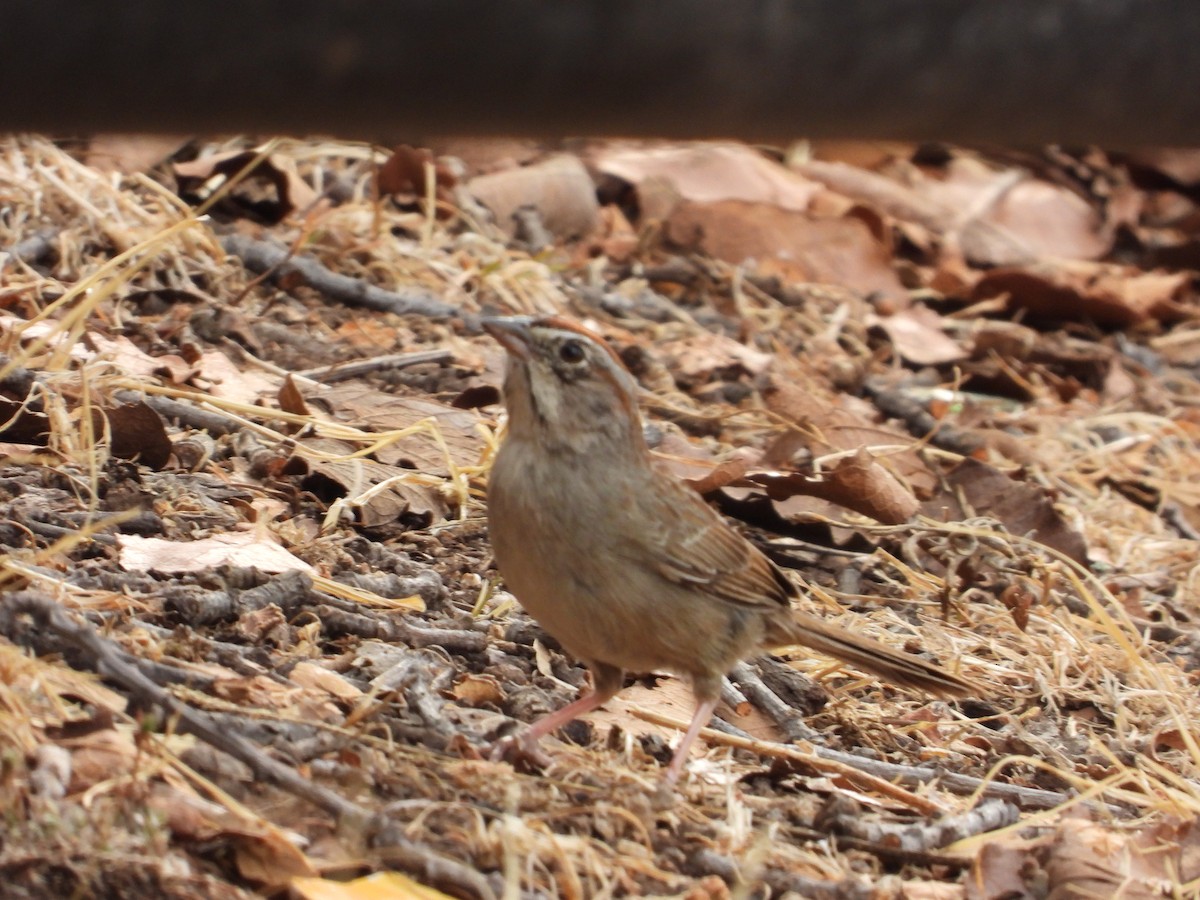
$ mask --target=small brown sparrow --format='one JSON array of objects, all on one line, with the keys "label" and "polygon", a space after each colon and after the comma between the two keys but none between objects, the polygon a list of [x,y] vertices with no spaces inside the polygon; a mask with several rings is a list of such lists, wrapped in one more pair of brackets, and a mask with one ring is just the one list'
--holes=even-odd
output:
[{"label": "small brown sparrow", "polygon": [[495,459],[488,485],[489,532],[497,564],[508,586],[528,612],[571,653],[588,664],[595,690],[533,723],[519,743],[533,755],[539,738],[603,704],[622,688],[625,672],[667,671],[690,677],[698,706],[667,772],[668,784],[677,780],[699,730],[709,721],[718,701],[723,676],[743,658],[763,649],[803,645],[904,686],[950,697],[976,692],[973,684],[932,664],[790,607],[799,590],[774,563],[733,529],[690,488],[654,468],[641,428],[636,383],[613,350],[600,337],[564,318],[486,318],[482,326],[509,351],[503,393],[508,413],[507,435]]}]

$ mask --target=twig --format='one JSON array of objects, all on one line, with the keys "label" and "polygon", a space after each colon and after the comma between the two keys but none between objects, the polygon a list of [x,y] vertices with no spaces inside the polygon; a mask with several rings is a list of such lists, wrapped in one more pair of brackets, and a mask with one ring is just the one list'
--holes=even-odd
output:
[{"label": "twig", "polygon": [[275,242],[259,240],[243,235],[231,234],[221,238],[222,247],[229,253],[240,258],[250,272],[267,273],[273,282],[292,282],[297,276],[308,285],[326,296],[346,304],[403,315],[408,314],[437,318],[463,317],[462,311],[439,301],[427,290],[413,290],[403,293],[388,291],[361,280],[334,273],[312,257],[292,255],[288,248]]},{"label": "twig", "polygon": [[330,635],[350,634],[363,638],[405,644],[411,647],[439,646],[453,653],[479,653],[487,646],[487,636],[483,633],[454,628],[432,628],[415,625],[403,619],[373,617],[345,611],[329,604],[321,604],[312,611]]},{"label": "twig", "polygon": [[[1048,809],[1070,802],[1069,794],[995,782],[986,783],[981,779],[957,773],[906,766],[861,758],[852,754],[821,747],[813,747],[811,752],[777,743],[736,737],[706,728],[700,734],[706,740],[712,743],[743,749],[765,756],[784,759],[806,764],[823,771],[839,774],[907,803],[909,797],[914,800],[913,808],[922,809],[928,814],[941,814],[945,810],[906,791],[894,794],[899,788],[891,781],[916,786],[936,781],[947,789],[960,794],[969,794],[981,789],[984,796],[1006,799],[1022,808]],[[655,724],[681,729],[688,727],[686,722],[647,710],[635,708],[630,711],[636,717]]]},{"label": "twig", "polygon": [[814,740],[816,733],[804,723],[802,714],[790,706],[763,681],[748,663],[743,662],[734,667],[730,677],[752,703],[761,710],[778,726],[789,741],[802,740]]},{"label": "twig", "polygon": [[935,821],[926,823],[904,823],[871,821],[863,817],[858,809],[848,814],[840,814],[820,822],[823,831],[830,827],[837,832],[908,854],[923,853],[944,847],[963,839],[1015,824],[1019,817],[1019,808],[1007,801],[993,798],[964,813],[945,816]]},{"label": "twig", "polygon": [[291,374],[318,382],[328,384],[346,380],[382,370],[403,368],[416,365],[449,362],[454,358],[452,351],[445,349],[387,355],[368,359],[345,362],[297,371]]},{"label": "twig", "polygon": [[[845,762],[825,759],[799,749],[781,744],[727,734],[709,728],[701,729],[700,736],[711,743],[719,744],[808,765],[823,772],[844,777],[869,790],[873,790],[904,804],[925,815],[944,815],[948,812],[943,806],[930,799],[922,797],[892,783]],[[655,724],[684,729],[688,728],[686,722],[645,709],[634,708],[630,711],[636,717]]]},{"label": "twig", "polygon": [[984,439],[978,432],[961,428],[939,421],[925,408],[924,404],[901,389],[889,387],[880,379],[868,379],[863,386],[865,394],[881,412],[890,417],[902,420],[912,435],[924,438],[927,434],[931,443],[945,450],[965,456],[971,456],[983,445]]},{"label": "twig", "polygon": [[167,420],[175,420],[188,427],[207,432],[215,438],[236,432],[242,427],[241,423],[215,410],[205,409],[192,403],[154,394],[142,394],[134,391],[122,390],[115,393],[116,398],[124,402],[143,402]]}]

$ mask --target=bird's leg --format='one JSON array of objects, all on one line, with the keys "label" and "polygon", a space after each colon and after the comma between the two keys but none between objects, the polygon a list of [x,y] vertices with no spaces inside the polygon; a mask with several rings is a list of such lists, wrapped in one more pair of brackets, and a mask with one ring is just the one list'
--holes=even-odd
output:
[{"label": "bird's leg", "polygon": [[718,703],[718,697],[701,697],[698,690],[696,709],[690,724],[677,748],[667,771],[665,780],[667,785],[673,785],[677,780],[687,760],[691,747],[702,728],[708,724]]},{"label": "bird's leg", "polygon": [[593,690],[561,708],[538,719],[521,735],[499,741],[493,749],[492,759],[508,758],[513,752],[544,767],[551,760],[537,748],[541,738],[602,705],[618,693],[623,685],[624,675],[623,670],[604,664],[592,663],[590,667],[593,679]]}]

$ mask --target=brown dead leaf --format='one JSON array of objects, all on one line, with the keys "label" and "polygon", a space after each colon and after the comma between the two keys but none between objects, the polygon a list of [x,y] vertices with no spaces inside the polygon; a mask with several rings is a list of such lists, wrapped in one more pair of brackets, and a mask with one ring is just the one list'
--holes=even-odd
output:
[{"label": "brown dead leaf", "polygon": [[78,346],[85,358],[107,361],[126,374],[144,376],[163,376],[181,385],[195,375],[195,368],[176,355],[152,356],[145,353],[128,338],[122,335],[108,336],[97,333],[87,333]]},{"label": "brown dead leaf", "polygon": [[196,366],[197,372],[191,382],[216,397],[246,404],[254,404],[262,397],[275,395],[280,383],[258,371],[241,368],[220,351],[206,351],[201,356]]},{"label": "brown dead leaf", "polygon": [[942,330],[942,319],[928,307],[917,305],[902,310],[890,316],[872,316],[867,323],[876,325],[886,333],[897,353],[905,360],[919,366],[934,366],[962,360],[967,356],[966,350]]},{"label": "brown dead leaf", "polygon": [[60,744],[71,751],[71,771],[69,792],[73,794],[87,790],[100,783],[127,774],[133,770],[138,754],[132,735],[127,729],[110,729],[88,733],[81,737],[61,740]]},{"label": "brown dead leaf", "polygon": [[45,446],[50,436],[50,418],[43,413],[31,411],[22,398],[20,402],[0,397],[0,433],[8,444],[17,445]]},{"label": "brown dead leaf", "polygon": [[890,255],[862,219],[851,216],[836,218],[811,218],[803,213],[764,204],[729,200],[706,203],[681,202],[666,222],[666,236],[675,247],[688,252],[700,251],[736,266],[754,260],[756,273],[765,277],[775,276],[789,282],[829,283],[847,287],[864,294],[888,298],[899,304],[907,303],[907,294],[891,265]]},{"label": "brown dead leaf", "polygon": [[1002,522],[1009,533],[1029,537],[1062,553],[1069,558],[1084,565],[1088,562],[1086,544],[1082,535],[1068,524],[1054,507],[1045,489],[1032,483],[1016,481],[988,464],[969,458],[961,462],[945,476],[945,490],[922,504],[922,511],[932,518],[942,521],[957,521],[979,515],[990,516]]},{"label": "brown dead leaf", "polygon": [[856,166],[834,161],[810,160],[793,164],[793,168],[808,178],[852,200],[893,218],[912,223],[940,235],[954,226],[955,212],[937,198],[925,196],[917,190],[884,175],[868,171]]},{"label": "brown dead leaf", "polygon": [[575,156],[559,155],[527,167],[501,171],[473,178],[465,184],[466,191],[491,211],[498,227],[513,236],[518,228],[513,216],[523,207],[531,207],[538,213],[542,225],[554,236],[566,240],[585,237],[594,231],[598,223],[599,206],[592,181],[583,165]]},{"label": "brown dead leaf", "polygon": [[[135,460],[156,471],[164,468],[172,455],[173,445],[160,415],[143,402],[139,401],[93,411],[95,417],[102,415],[107,418],[111,452],[117,458]],[[99,427],[102,423],[95,421],[93,427]]]},{"label": "brown dead leaf", "polygon": [[858,413],[837,405],[837,399],[819,386],[815,381],[802,384],[777,378],[762,392],[767,408],[798,426],[796,430],[782,435],[764,453],[762,466],[780,469],[795,468],[794,458],[800,450],[815,458],[830,454],[867,448],[875,459],[875,465],[882,466],[919,498],[931,497],[937,486],[937,478],[913,447],[915,441],[908,434],[867,420]]},{"label": "brown dead leaf", "polygon": [[[396,522],[404,515],[429,523],[439,521],[447,515],[449,508],[438,483],[422,483],[418,472],[374,460],[351,456],[356,448],[345,442],[321,438],[305,438],[298,444],[298,451],[288,466],[304,467],[309,472],[304,481],[305,488],[327,497],[345,497],[354,503],[353,508],[360,524],[366,527],[375,527]],[[330,460],[315,456],[316,453],[347,457]],[[386,489],[379,488],[386,483]]]},{"label": "brown dead leaf", "polygon": [[[233,191],[227,201],[239,205],[246,211],[252,211],[255,217],[270,224],[279,223],[294,211],[307,209],[316,202],[318,195],[299,174],[294,160],[282,154],[276,153],[260,160],[253,170]],[[256,150],[219,153],[187,162],[175,163],[173,168],[181,193],[211,193],[231,178],[237,175],[259,158]],[[272,199],[250,194],[247,190],[250,186],[266,184],[273,188],[276,196]]]},{"label": "brown dead leaf", "polygon": [[612,262],[618,264],[628,262],[633,256],[639,245],[639,238],[637,232],[621,210],[614,205],[605,205],[599,209],[598,229],[591,242],[581,249],[593,253],[598,252]]},{"label": "brown dead leaf", "polygon": [[[678,200],[704,204],[725,200],[737,200],[801,212],[806,210],[820,186],[774,162],[751,148],[736,144],[696,143],[682,146],[665,146],[645,148],[619,148],[598,154],[594,160],[595,167],[602,173],[620,178],[638,188],[650,180],[666,186]],[[649,210],[644,198],[640,198],[643,217],[664,218],[670,214],[670,209]]]},{"label": "brown dead leaf", "polygon": [[436,163],[432,152],[425,148],[415,148],[406,144],[395,146],[391,155],[380,167],[376,176],[379,193],[386,195],[398,195],[406,199],[424,200],[428,193],[427,173],[432,172],[435,184],[434,189],[438,199],[448,201],[452,199],[451,189],[458,182],[453,173],[444,163]]},{"label": "brown dead leaf", "polygon": [[774,358],[772,354],[761,352],[720,334],[705,331],[691,335],[681,340],[666,342],[655,347],[677,379],[686,384],[701,385],[713,380],[718,372],[733,369],[754,376],[761,374],[769,367]]},{"label": "brown dead leaf", "polygon": [[384,464],[442,477],[450,474],[450,466],[463,467],[477,465],[483,450],[483,440],[478,430],[479,416],[472,411],[455,408],[431,399],[388,394],[348,382],[311,395],[308,399],[309,406],[325,409],[331,418],[375,431],[394,431],[409,428],[427,419],[436,423],[441,443],[426,431],[414,432],[377,451],[376,458]]},{"label": "brown dead leaf", "polygon": [[311,415],[303,396],[293,376],[289,373],[285,378],[277,396],[277,401],[281,410],[295,415],[307,416]]},{"label": "brown dead leaf", "polygon": [[907,185],[886,176],[844,164],[814,160],[795,165],[798,171],[843,195],[891,217],[944,237],[952,235],[968,260],[977,265],[1016,265],[1047,258],[1096,259],[1108,251],[1112,238],[1096,210],[1080,196],[1060,186],[1030,178],[1021,171],[1009,169],[998,170],[969,157],[955,157],[939,176],[909,167],[904,170],[913,180]]},{"label": "brown dead leaf", "polygon": [[311,567],[272,540],[267,532],[257,529],[225,533],[194,541],[172,541],[123,533],[117,537],[121,567],[128,571],[153,571],[166,574],[207,571],[219,566],[254,567],[265,573],[278,573],[297,569],[311,573]]},{"label": "brown dead leaf", "polygon": [[328,668],[306,661],[300,661],[288,674],[289,680],[302,687],[322,691],[340,702],[349,704],[356,702],[364,696],[363,692],[340,674]]},{"label": "brown dead leaf", "polygon": [[149,795],[145,800],[146,806],[159,814],[175,838],[188,841],[211,840],[224,832],[234,818],[223,806],[207,801],[193,794],[166,783],[157,782],[152,785]]},{"label": "brown dead leaf", "polygon": [[240,874],[250,881],[269,886],[282,887],[296,877],[315,877],[318,873],[315,866],[296,845],[275,828],[269,828],[260,833],[238,835],[234,845],[236,862]]},{"label": "brown dead leaf", "polygon": [[[960,243],[968,259],[978,265],[1009,265],[1033,260],[1053,258],[1087,260],[1097,259],[1108,251],[1111,241],[1104,232],[1103,222],[1095,209],[1078,195],[1062,187],[1031,179],[1017,183],[982,217],[964,228],[960,236]],[[1008,239],[1002,243],[996,240],[997,231]]]},{"label": "brown dead leaf", "polygon": [[491,675],[467,673],[458,679],[451,690],[451,696],[456,700],[470,706],[482,706],[499,704],[504,700],[505,694],[498,679]]},{"label": "brown dead leaf", "polygon": [[815,496],[888,524],[901,524],[909,520],[920,508],[920,503],[910,491],[876,461],[864,447],[852,455],[839,460],[831,471],[814,478],[801,473],[752,472],[746,473],[745,480],[763,486],[771,500],[785,500],[797,494]]},{"label": "brown dead leaf", "polygon": [[1134,268],[1110,264],[1078,262],[1074,263],[1046,263],[1028,267],[998,269],[984,275],[974,287],[973,299],[979,301],[1007,294],[1011,304],[1041,316],[1070,321],[1089,319],[1103,325],[1126,327],[1152,319],[1175,320],[1189,312],[1184,304],[1192,299],[1190,273],[1143,272]]},{"label": "brown dead leaf", "polygon": [[1029,846],[1025,843],[1012,840],[988,840],[980,849],[979,853],[973,861],[970,874],[966,880],[965,900],[1000,900],[1004,898],[1024,898],[1029,896],[1028,887],[1022,873],[1033,873],[1037,871]]},{"label": "brown dead leaf", "polygon": [[1107,825],[1073,817],[1064,820],[1059,826],[1044,863],[1050,900],[1068,900],[1075,897],[1119,897],[1123,900],[1152,900],[1166,896],[1183,896],[1178,889],[1200,877],[1200,868],[1197,864],[1197,850],[1200,845],[1200,829],[1194,821],[1183,824],[1166,823],[1145,827],[1135,832],[1121,831]]}]

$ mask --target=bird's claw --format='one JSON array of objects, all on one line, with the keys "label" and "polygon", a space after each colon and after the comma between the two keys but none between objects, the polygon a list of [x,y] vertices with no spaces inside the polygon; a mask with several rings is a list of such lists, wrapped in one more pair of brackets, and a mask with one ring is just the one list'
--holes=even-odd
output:
[{"label": "bird's claw", "polygon": [[488,756],[493,761],[508,761],[516,767],[545,769],[551,764],[552,758],[540,749],[536,741],[531,741],[521,735],[510,735],[500,739],[493,743]]}]

